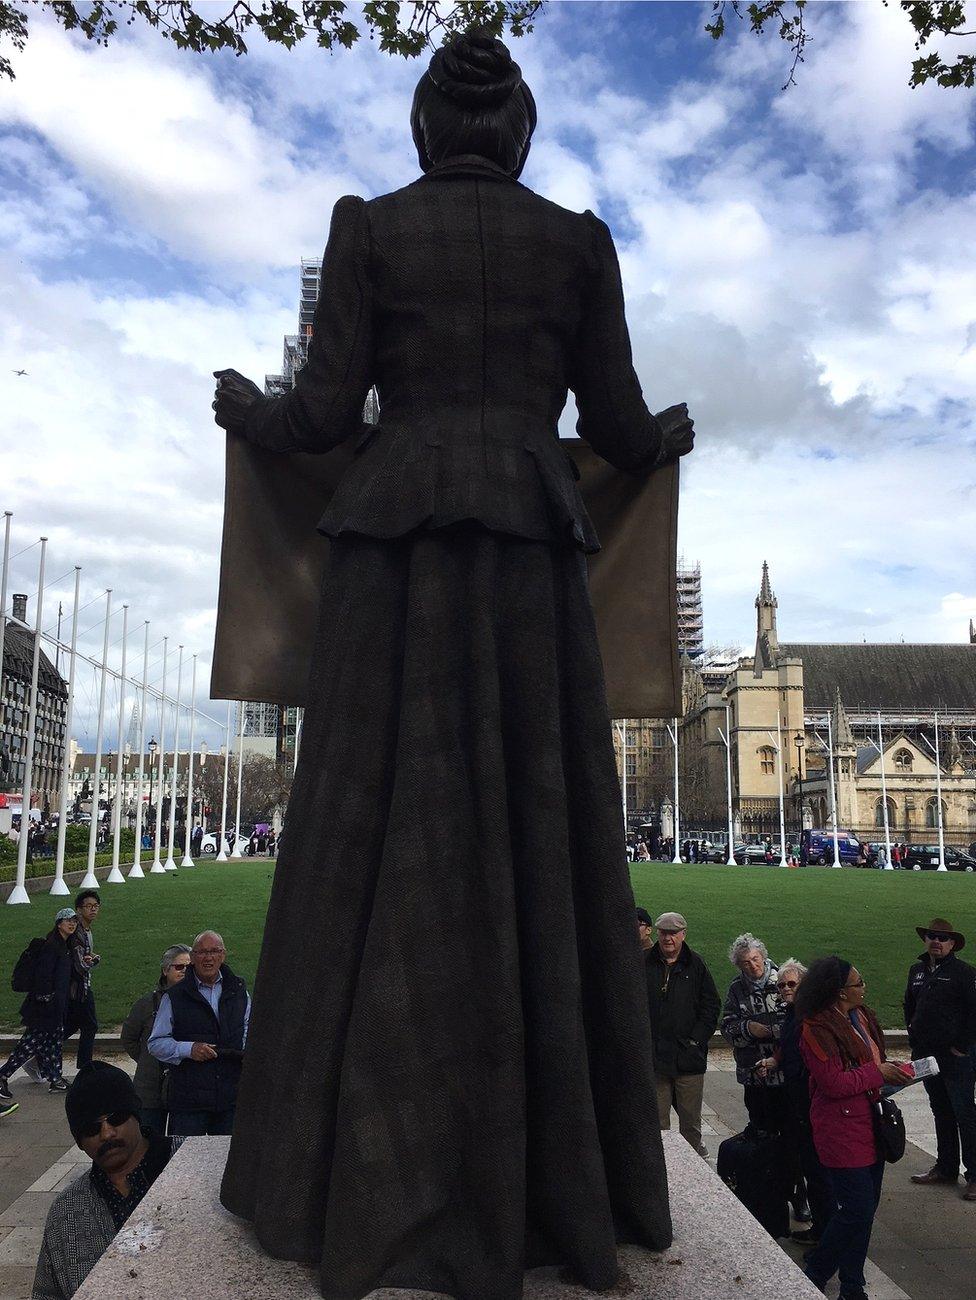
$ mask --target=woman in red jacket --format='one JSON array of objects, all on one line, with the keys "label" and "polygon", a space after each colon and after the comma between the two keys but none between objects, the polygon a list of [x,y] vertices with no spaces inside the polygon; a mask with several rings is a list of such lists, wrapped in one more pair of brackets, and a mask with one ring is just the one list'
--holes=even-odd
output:
[{"label": "woman in red jacket", "polygon": [[899,1065],[886,1061],[884,1035],[873,1012],[864,1004],[865,984],[856,968],[836,955],[815,960],[796,993],[796,1014],[801,1023],[800,1049],[810,1076],[810,1118],[815,1146],[837,1203],[818,1246],[806,1255],[805,1272],[822,1292],[835,1273],[840,1273],[840,1300],[866,1300],[864,1266],[881,1189],[884,1163],[875,1135],[873,1108],[883,1084],[904,1084],[907,1076]]}]

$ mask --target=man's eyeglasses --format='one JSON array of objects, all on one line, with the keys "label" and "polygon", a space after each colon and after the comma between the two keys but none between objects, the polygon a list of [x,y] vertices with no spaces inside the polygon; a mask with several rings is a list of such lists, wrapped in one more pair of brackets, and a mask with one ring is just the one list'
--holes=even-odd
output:
[{"label": "man's eyeglasses", "polygon": [[944,942],[950,941],[952,936],[945,932],[939,932],[928,930],[925,935],[926,940]]},{"label": "man's eyeglasses", "polygon": [[100,1134],[104,1122],[113,1128],[119,1128],[131,1118],[131,1112],[126,1110],[119,1110],[80,1126],[77,1131],[82,1138],[94,1138]]},{"label": "man's eyeglasses", "polygon": [[202,949],[194,950],[193,956],[207,957],[220,956],[225,953],[225,949],[221,948],[208,948],[206,949]]},{"label": "man's eyeglasses", "polygon": [[790,988],[792,989],[798,987],[798,980],[782,980],[777,982],[777,988]]}]

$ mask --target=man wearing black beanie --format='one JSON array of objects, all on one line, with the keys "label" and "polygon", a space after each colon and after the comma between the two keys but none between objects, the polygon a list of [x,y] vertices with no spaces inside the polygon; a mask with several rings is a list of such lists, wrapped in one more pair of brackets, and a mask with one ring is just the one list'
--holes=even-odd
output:
[{"label": "man wearing black beanie", "polygon": [[81,1068],[65,1096],[66,1117],[76,1143],[92,1160],[92,1166],[58,1195],[48,1213],[32,1293],[33,1300],[66,1300],[73,1296],[183,1140],[179,1137],[163,1137],[141,1130],[139,1120],[140,1103],[131,1078],[122,1070],[101,1060]]}]

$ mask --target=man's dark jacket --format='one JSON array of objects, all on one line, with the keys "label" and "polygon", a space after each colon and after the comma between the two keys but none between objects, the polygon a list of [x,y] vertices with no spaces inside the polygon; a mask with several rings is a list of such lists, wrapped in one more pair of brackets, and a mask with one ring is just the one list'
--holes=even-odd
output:
[{"label": "man's dark jacket", "polygon": [[976,1042],[976,969],[951,953],[933,968],[926,952],[911,966],[903,1004],[906,1024],[913,1056],[945,1055],[953,1048],[966,1053]]},{"label": "man's dark jacket", "polygon": [[656,943],[644,956],[649,1008],[654,1045],[655,1069],[658,1076],[672,1078],[679,1075],[704,1073],[707,1065],[708,1043],[718,1024],[721,1004],[714,981],[703,959],[685,943],[675,963],[668,967]]},{"label": "man's dark jacket", "polygon": [[247,994],[245,982],[225,965],[221,967],[222,987],[217,1016],[200,991],[194,971],[188,971],[183,980],[167,991],[172,1006],[173,1038],[179,1042],[206,1042],[218,1050],[218,1059],[206,1061],[185,1060],[170,1069],[167,1103],[170,1111],[221,1111],[233,1108],[236,1103],[244,1041]]}]

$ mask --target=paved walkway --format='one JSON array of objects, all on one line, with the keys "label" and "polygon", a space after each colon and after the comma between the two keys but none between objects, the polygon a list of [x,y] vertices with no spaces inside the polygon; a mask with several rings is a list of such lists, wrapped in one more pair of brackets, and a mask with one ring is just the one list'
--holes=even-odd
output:
[{"label": "paved walkway", "polygon": [[[884,1192],[872,1240],[871,1260],[867,1278],[870,1300],[971,1300],[976,1292],[976,1206],[959,1200],[959,1191],[947,1187],[917,1188],[909,1183],[910,1174],[927,1170],[934,1161],[935,1138],[924,1089],[917,1085],[899,1094],[910,1142],[905,1158],[886,1172]],[[10,1083],[21,1109],[0,1123],[0,1300],[28,1300],[45,1217],[55,1194],[87,1161],[74,1145],[64,1117],[63,1095],[49,1094],[45,1086],[30,1084],[21,1072]],[[744,1128],[746,1117],[728,1054],[713,1052],[706,1081],[704,1138],[713,1164],[722,1139]],[[802,1248],[790,1243],[784,1247],[799,1260]],[[115,1063],[132,1068],[127,1059],[112,1058]]]}]

